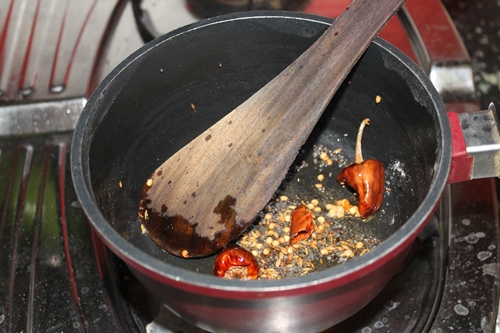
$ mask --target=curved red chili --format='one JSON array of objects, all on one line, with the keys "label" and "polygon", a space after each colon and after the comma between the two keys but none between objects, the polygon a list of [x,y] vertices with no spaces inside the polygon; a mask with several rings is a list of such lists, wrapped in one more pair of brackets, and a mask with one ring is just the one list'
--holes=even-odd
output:
[{"label": "curved red chili", "polygon": [[230,244],[223,249],[218,255],[215,260],[214,267],[214,275],[225,278],[232,279],[239,279],[246,280],[257,279],[259,271],[259,266],[253,254],[247,250],[235,244]]},{"label": "curved red chili", "polygon": [[294,244],[304,239],[307,239],[312,233],[315,228],[313,221],[313,216],[311,212],[303,205],[302,205],[295,208],[292,214],[292,217],[290,229],[290,244]]},{"label": "curved red chili", "polygon": [[355,162],[342,170],[337,177],[337,181],[342,184],[346,184],[356,191],[358,198],[358,210],[362,217],[365,218],[376,213],[381,206],[384,192],[385,170],[382,163],[375,159],[369,159],[364,161],[361,152],[361,139],[365,125],[369,125],[369,118],[363,120],[359,129],[356,144],[356,151]]}]

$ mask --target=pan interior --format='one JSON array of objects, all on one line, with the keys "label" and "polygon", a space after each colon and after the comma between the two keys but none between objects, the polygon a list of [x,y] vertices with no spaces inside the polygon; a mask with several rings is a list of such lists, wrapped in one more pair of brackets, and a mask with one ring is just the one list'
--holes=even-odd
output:
[{"label": "pan interior", "polygon": [[[267,16],[235,20],[228,20],[171,33],[157,40],[129,58],[111,74],[115,76],[103,87],[97,88],[100,95],[93,105],[87,105],[97,116],[92,121],[96,129],[90,139],[89,166],[94,195],[103,214],[115,230],[139,249],[163,261],[192,270],[210,273],[214,257],[186,260],[175,257],[163,251],[141,232],[137,211],[139,195],[145,179],[166,159],[245,100],[280,72],[314,42],[328,26],[325,22],[293,17]],[[351,162],[354,157],[354,143],[359,123],[366,117],[371,118],[371,126],[366,128],[363,143],[364,158],[376,158],[385,165],[387,186],[391,191],[385,194],[382,209],[368,222],[352,221],[360,231],[384,240],[404,224],[421,204],[429,189],[438,159],[438,130],[432,109],[433,102],[421,83],[401,60],[393,55],[384,42],[379,41],[372,44],[335,96],[297,158],[297,165],[310,155],[315,146],[320,144],[331,149],[342,148],[342,154]],[[301,177],[311,177],[311,181],[298,184],[291,175],[281,188],[302,195],[305,201],[317,195],[312,178],[318,174],[312,172]],[[333,182],[324,196],[357,202],[351,191]],[[334,165],[330,171],[336,175],[342,166]],[[379,96],[383,99],[377,105],[375,96]]]}]

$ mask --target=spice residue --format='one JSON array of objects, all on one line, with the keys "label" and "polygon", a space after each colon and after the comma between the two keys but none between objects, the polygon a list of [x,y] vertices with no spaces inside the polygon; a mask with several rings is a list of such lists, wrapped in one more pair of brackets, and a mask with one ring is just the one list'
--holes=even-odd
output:
[{"label": "spice residue", "polygon": [[[306,275],[322,269],[340,264],[367,253],[381,242],[376,237],[359,231],[358,223],[365,223],[360,214],[356,203],[344,198],[332,198],[332,186],[338,186],[335,180],[336,174],[335,170],[346,166],[348,162],[340,149],[329,149],[321,145],[316,145],[312,154],[307,156],[297,168],[287,187],[277,193],[251,227],[244,232],[237,241],[238,245],[252,253],[260,267],[258,279],[279,279]],[[311,233],[296,243],[290,242],[293,235],[291,228],[293,212],[302,205],[312,216]]]},{"label": "spice residue", "polygon": [[[246,231],[236,243],[251,252],[259,264],[259,279],[278,279],[305,275],[323,268],[343,263],[357,256],[364,255],[380,242],[372,236],[360,234],[349,228],[345,220],[349,217],[359,216],[356,206],[346,205],[347,200],[340,200],[334,203],[326,204],[321,204],[315,199],[308,202],[293,202],[287,196],[285,200],[276,200],[267,206],[263,216]],[[291,218],[294,210],[300,205],[304,205],[312,211],[314,228],[310,236],[294,244],[290,244],[290,234]]]}]

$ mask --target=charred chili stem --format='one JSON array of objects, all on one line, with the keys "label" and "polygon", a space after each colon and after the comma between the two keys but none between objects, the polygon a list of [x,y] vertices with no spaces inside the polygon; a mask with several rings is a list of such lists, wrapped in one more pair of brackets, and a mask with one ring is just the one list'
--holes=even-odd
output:
[{"label": "charred chili stem", "polygon": [[355,151],[355,163],[360,165],[363,161],[362,150],[362,138],[365,126],[370,124],[370,120],[369,118],[365,118],[360,125],[357,135]]}]

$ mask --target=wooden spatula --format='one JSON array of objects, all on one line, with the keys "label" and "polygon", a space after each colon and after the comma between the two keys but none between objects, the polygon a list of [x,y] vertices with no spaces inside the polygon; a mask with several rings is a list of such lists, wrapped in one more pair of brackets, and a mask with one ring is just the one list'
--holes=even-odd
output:
[{"label": "wooden spatula", "polygon": [[354,65],[384,25],[406,0],[355,0],[313,45],[279,75],[242,104],[183,148],[162,164],[158,168],[145,183],[139,206],[139,214],[149,235],[159,246],[175,255],[186,257],[198,257],[210,254],[225,246],[245,229],[268,202],[286,174],[289,167],[333,96]]}]

